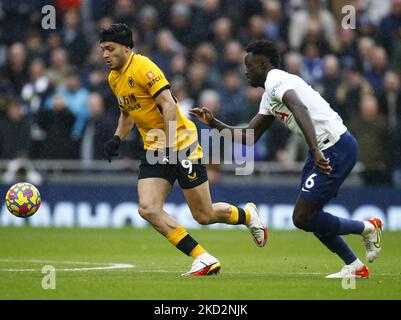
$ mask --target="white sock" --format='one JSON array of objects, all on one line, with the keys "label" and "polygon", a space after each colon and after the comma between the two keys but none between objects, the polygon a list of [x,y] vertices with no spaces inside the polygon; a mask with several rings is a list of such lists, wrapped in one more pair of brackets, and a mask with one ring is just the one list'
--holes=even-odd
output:
[{"label": "white sock", "polygon": [[362,235],[365,235],[370,233],[374,230],[374,226],[369,222],[367,221],[363,221],[364,225],[364,229],[362,233]]},{"label": "white sock", "polygon": [[358,258],[349,265],[353,266],[355,269],[356,270],[362,269],[361,268],[365,265],[358,259],[360,258]]}]

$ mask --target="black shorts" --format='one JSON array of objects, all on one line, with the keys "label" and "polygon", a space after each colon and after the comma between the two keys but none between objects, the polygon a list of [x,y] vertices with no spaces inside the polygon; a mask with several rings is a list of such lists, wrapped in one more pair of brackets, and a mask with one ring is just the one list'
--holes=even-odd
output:
[{"label": "black shorts", "polygon": [[206,166],[198,161],[193,162],[186,159],[184,163],[179,161],[175,164],[149,164],[146,159],[142,159],[140,164],[138,180],[148,178],[161,178],[169,181],[172,186],[177,179],[179,184],[182,189],[190,189],[196,187],[200,185],[208,180]]}]

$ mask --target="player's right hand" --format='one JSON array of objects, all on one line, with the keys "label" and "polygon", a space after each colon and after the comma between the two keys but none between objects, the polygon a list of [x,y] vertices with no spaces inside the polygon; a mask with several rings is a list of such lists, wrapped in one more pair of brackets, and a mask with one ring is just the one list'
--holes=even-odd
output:
[{"label": "player's right hand", "polygon": [[317,149],[312,152],[312,154],[314,159],[315,165],[316,168],[323,173],[327,175],[331,174],[332,168],[330,165],[330,160],[324,156],[323,152],[318,149]]},{"label": "player's right hand", "polygon": [[214,120],[214,116],[213,113],[207,108],[203,107],[201,108],[193,108],[189,110],[189,114],[197,119],[204,124],[210,126]]},{"label": "player's right hand", "polygon": [[104,143],[104,149],[105,155],[109,162],[111,162],[112,157],[118,156],[118,154],[117,152],[121,144],[121,140],[119,136],[115,135],[112,139],[109,140]]}]

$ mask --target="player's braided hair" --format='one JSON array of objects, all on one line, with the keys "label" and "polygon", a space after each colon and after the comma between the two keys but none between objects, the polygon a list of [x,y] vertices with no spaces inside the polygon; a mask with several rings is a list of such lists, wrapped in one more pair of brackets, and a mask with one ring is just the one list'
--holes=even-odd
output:
[{"label": "player's braided hair", "polygon": [[258,40],[251,42],[246,49],[246,52],[251,53],[255,55],[262,55],[268,58],[271,64],[275,67],[279,67],[280,63],[280,55],[278,51],[273,42],[266,40]]},{"label": "player's braided hair", "polygon": [[101,30],[99,35],[100,41],[100,42],[109,41],[110,41],[122,44],[131,48],[135,47],[132,38],[132,31],[126,24],[120,23],[117,24],[111,24],[109,28]]}]

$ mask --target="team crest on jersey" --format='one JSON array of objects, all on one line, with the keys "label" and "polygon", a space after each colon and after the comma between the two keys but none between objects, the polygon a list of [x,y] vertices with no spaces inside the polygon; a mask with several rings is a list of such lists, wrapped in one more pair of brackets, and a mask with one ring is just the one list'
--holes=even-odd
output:
[{"label": "team crest on jersey", "polygon": [[134,87],[135,83],[132,77],[129,77],[128,79],[128,83],[129,87],[132,87],[130,88]]},{"label": "team crest on jersey", "polygon": [[152,79],[154,76],[153,72],[150,71],[146,74],[149,79]]}]

